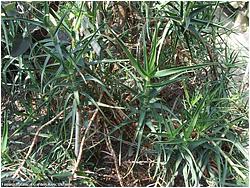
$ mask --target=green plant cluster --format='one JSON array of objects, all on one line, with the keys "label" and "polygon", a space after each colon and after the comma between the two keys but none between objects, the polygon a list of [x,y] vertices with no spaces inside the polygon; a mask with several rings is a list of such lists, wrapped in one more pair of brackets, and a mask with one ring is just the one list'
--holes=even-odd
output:
[{"label": "green plant cluster", "polygon": [[[120,186],[116,177],[108,181],[101,178],[110,173],[108,167],[115,169],[114,164],[104,163],[108,151],[104,141],[109,137],[118,159],[122,178],[126,186],[146,186],[150,185],[161,186],[248,186],[248,95],[243,83],[238,82],[234,77],[242,77],[238,72],[245,69],[246,62],[239,52],[232,50],[220,37],[234,32],[223,26],[223,21],[215,21],[215,11],[227,3],[215,2],[173,2],[80,2],[6,2],[1,4],[1,52],[2,56],[1,71],[2,136],[1,145],[1,181],[5,183],[14,183],[21,186],[24,182],[34,185],[45,182],[71,184],[71,170],[77,157],[74,153],[75,129],[80,114],[82,135],[86,129],[95,109],[99,109],[97,117],[92,123],[84,145],[82,158],[74,185],[87,186],[107,186],[99,182],[110,182],[111,186]],[[63,110],[63,115],[39,133],[39,140],[21,170],[19,178],[11,178],[24,158],[36,130]],[[139,184],[129,182],[133,178],[138,180]],[[126,167],[125,161],[135,161]],[[109,133],[104,130],[107,126]]]}]

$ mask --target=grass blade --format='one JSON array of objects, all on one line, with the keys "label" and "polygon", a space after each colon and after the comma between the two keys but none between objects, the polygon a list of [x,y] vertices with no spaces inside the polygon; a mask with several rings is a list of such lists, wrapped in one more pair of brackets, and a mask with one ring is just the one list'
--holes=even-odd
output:
[{"label": "grass blade", "polygon": [[116,33],[110,28],[110,30],[113,35],[116,39],[120,46],[124,51],[130,60],[132,64],[136,69],[141,76],[146,80],[148,80],[148,76],[144,69],[142,68],[140,63],[136,60],[128,49],[120,38],[118,38]]}]

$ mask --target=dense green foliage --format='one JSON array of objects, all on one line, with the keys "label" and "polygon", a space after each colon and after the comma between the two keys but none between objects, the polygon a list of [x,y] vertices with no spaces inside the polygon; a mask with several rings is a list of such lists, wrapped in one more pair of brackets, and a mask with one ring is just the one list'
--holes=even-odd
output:
[{"label": "dense green foliage", "polygon": [[[248,181],[248,97],[244,83],[236,80],[242,79],[242,71],[246,66],[245,57],[228,47],[222,36],[233,32],[223,27],[224,23],[216,18],[215,12],[227,3],[209,2],[181,2],[147,2],[11,2],[2,4],[1,27],[1,36],[2,62],[1,66],[2,128],[1,154],[2,158],[2,182],[7,183],[23,184],[54,183],[88,186],[146,186],[150,185],[161,186],[248,186]],[[78,130],[84,139],[83,152],[76,174],[72,179],[72,171],[77,158],[75,141]],[[62,115],[44,127],[41,127],[62,111]],[[41,129],[33,147],[31,146],[36,130]],[[12,177],[24,160],[25,162],[16,178]],[[25,158],[30,146],[31,154]],[[76,130],[79,123],[82,129]]]}]

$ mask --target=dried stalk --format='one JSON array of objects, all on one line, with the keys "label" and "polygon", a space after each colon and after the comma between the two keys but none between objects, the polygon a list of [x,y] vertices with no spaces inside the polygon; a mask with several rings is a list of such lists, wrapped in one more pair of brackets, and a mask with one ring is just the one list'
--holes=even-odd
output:
[{"label": "dried stalk", "polygon": [[[34,146],[35,146],[36,142],[37,142],[40,131],[45,127],[51,124],[52,123],[64,113],[64,110],[59,113],[53,118],[51,120],[44,124],[37,130],[32,142],[31,146],[30,144],[29,150],[22,162],[19,166],[17,170],[15,172],[13,176],[13,178],[16,178],[20,172],[25,163],[30,155]],[[68,109],[67,107],[66,111]]]},{"label": "dried stalk", "polygon": [[112,146],[110,138],[108,129],[105,123],[104,122],[105,130],[107,137],[105,140],[106,140],[106,145],[107,143],[108,149],[109,149],[114,161],[116,171],[119,182],[122,188],[124,186],[123,182],[122,177],[119,170],[118,160],[114,150]]}]

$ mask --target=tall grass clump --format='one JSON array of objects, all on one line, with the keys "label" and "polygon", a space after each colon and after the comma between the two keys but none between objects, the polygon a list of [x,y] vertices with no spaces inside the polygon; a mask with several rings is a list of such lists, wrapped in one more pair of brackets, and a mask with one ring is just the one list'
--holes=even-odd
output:
[{"label": "tall grass clump", "polygon": [[1,28],[2,34],[1,45],[2,53],[1,76],[2,117],[1,152],[2,160],[1,179],[4,184],[11,183],[17,186],[30,185],[110,186],[248,186],[248,95],[245,82],[239,82],[246,67],[247,61],[240,52],[231,49],[220,36],[234,32],[216,18],[216,12],[228,4],[221,2],[133,2],[2,2]]}]

